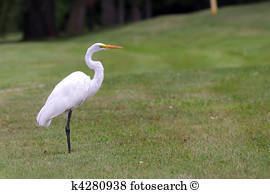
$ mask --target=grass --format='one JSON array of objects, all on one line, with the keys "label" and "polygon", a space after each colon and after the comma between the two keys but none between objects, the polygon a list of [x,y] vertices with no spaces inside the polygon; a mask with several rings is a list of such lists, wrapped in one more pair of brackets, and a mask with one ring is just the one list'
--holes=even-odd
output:
[{"label": "grass", "polygon": [[[76,38],[46,42],[0,44],[0,178],[270,178],[270,77],[270,21],[269,3],[245,6],[229,7],[222,9],[217,17],[211,17],[208,11],[185,15],[174,15],[161,17],[115,29],[96,33],[92,33]],[[102,87],[96,96],[74,111],[71,126],[73,153],[67,154],[66,142],[64,130],[65,117],[61,116],[55,119],[49,129],[41,129],[36,126],[35,117],[55,84],[72,71],[79,70],[92,74],[84,64],[83,58],[86,48],[94,42],[115,43],[125,46],[123,50],[102,52],[95,55],[95,59],[101,59],[105,67],[105,79]]]}]

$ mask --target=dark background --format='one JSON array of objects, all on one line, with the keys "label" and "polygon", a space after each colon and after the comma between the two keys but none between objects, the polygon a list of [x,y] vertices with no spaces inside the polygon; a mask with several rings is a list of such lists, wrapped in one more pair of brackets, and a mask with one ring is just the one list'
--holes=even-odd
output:
[{"label": "dark background", "polygon": [[[4,37],[7,34],[11,32],[23,32],[23,40],[35,40],[44,39],[61,36],[65,36],[78,35],[88,31],[105,28],[119,26],[127,23],[134,22],[165,14],[186,13],[197,11],[204,9],[208,9],[210,5],[210,0],[127,0],[0,0],[0,36]],[[228,5],[253,3],[267,0],[218,0],[219,7]]]}]

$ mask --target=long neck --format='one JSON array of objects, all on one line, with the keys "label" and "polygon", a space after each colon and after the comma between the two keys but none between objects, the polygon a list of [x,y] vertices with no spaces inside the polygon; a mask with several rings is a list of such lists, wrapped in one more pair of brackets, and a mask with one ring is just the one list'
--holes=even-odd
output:
[{"label": "long neck", "polygon": [[101,63],[102,62],[92,60],[92,56],[96,51],[91,49],[91,46],[87,51],[85,57],[85,59],[87,66],[95,72],[93,79],[91,81],[91,94],[88,95],[90,95],[95,94],[101,86],[104,78],[104,69]]}]

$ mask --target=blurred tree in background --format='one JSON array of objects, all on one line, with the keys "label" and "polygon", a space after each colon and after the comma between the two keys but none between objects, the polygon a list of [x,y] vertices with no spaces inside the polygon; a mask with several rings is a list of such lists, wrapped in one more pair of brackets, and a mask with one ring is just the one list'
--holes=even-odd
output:
[{"label": "blurred tree in background", "polygon": [[87,8],[91,8],[94,4],[97,1],[95,0],[73,0],[69,11],[69,18],[67,22],[67,33],[71,35],[74,35],[83,33],[85,25],[85,23]]},{"label": "blurred tree in background", "polygon": [[137,21],[141,20],[141,14],[140,5],[141,1],[137,0],[130,0],[131,8],[131,20],[133,21]]},{"label": "blurred tree in background", "polygon": [[101,13],[102,25],[107,26],[112,26],[116,24],[116,10],[115,1],[113,0],[101,0],[101,6],[102,8]]},{"label": "blurred tree in background", "polygon": [[11,32],[18,31],[19,21],[19,16],[21,12],[21,0],[0,0],[0,36],[4,36],[6,33]]},{"label": "blurred tree in background", "polygon": [[117,6],[118,14],[118,24],[124,24],[125,20],[125,12],[126,14],[125,9],[125,0],[118,0],[117,4],[118,8]]},{"label": "blurred tree in background", "polygon": [[[209,8],[209,0],[125,0],[0,0],[0,36],[4,36],[6,33],[15,32],[22,32],[24,40],[44,39],[64,34],[69,35],[77,35],[93,29],[122,25],[126,23],[133,22],[159,15],[177,13],[186,13],[196,11],[203,9]],[[219,6],[257,2],[267,0],[218,0]]]},{"label": "blurred tree in background", "polygon": [[24,40],[40,39],[48,37],[53,37],[57,35],[56,30],[55,9],[55,1],[53,0],[26,0],[24,1],[23,20],[23,28]]}]

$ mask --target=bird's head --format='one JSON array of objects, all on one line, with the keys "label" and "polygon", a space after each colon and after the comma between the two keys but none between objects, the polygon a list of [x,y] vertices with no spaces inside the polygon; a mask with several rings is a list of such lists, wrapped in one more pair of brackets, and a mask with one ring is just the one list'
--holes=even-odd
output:
[{"label": "bird's head", "polygon": [[121,46],[108,44],[98,43],[96,43],[94,44],[88,48],[85,56],[85,61],[88,66],[92,69],[96,69],[97,65],[99,67],[101,66],[103,69],[101,62],[97,61],[93,61],[92,59],[92,55],[96,52],[109,49],[117,49],[122,48]]},{"label": "bird's head", "polygon": [[109,44],[97,43],[96,43],[94,44],[90,47],[93,52],[97,52],[102,50],[113,49],[119,49],[123,47],[121,46]]}]

